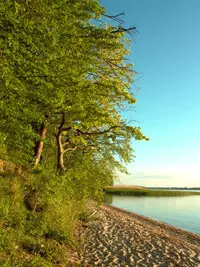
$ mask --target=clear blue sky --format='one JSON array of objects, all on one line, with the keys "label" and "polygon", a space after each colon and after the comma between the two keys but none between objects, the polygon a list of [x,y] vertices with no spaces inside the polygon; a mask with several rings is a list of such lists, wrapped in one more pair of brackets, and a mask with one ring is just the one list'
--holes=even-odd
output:
[{"label": "clear blue sky", "polygon": [[116,14],[124,11],[126,15],[122,18],[126,21],[126,26],[136,26],[139,32],[135,36],[135,40],[132,45],[130,59],[135,65],[135,70],[141,74],[141,78],[135,84],[140,88],[137,97],[138,100],[135,111],[126,111],[126,117],[131,120],[138,120],[143,131],[151,139],[149,142],[141,141],[133,144],[136,154],[135,162],[129,165],[128,169],[131,174],[129,177],[122,175],[120,183],[126,184],[133,184],[149,186],[200,186],[200,0],[122,0],[101,0],[101,2],[106,9],[108,14]]}]

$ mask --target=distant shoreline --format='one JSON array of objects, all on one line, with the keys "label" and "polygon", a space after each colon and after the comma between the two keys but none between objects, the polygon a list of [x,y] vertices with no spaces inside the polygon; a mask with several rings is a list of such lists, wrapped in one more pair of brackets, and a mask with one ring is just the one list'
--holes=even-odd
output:
[{"label": "distant shoreline", "polygon": [[153,189],[168,190],[200,190],[200,187],[145,187],[148,189]]},{"label": "distant shoreline", "polygon": [[104,189],[105,193],[109,194],[122,195],[142,196],[161,196],[159,197],[166,196],[185,196],[196,195],[200,195],[200,192],[196,191],[199,190],[200,190],[200,189],[188,188],[182,188],[182,189],[177,187],[172,188],[164,187],[150,187],[130,186],[122,186],[116,185],[118,186],[109,186],[105,188]]}]

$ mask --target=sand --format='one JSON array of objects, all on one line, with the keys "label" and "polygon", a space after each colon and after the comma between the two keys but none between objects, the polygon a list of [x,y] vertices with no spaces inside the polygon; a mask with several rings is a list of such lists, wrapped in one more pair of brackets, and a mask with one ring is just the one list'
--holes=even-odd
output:
[{"label": "sand", "polygon": [[106,205],[102,205],[99,210],[95,207],[90,208],[92,220],[86,224],[83,225],[81,234],[81,241],[80,251],[77,262],[83,266],[106,266],[104,267],[113,266],[127,267],[146,266],[160,266],[158,267],[178,266],[182,267],[189,266],[200,266],[200,236],[171,226],[167,224],[159,222],[155,220],[116,208]]}]

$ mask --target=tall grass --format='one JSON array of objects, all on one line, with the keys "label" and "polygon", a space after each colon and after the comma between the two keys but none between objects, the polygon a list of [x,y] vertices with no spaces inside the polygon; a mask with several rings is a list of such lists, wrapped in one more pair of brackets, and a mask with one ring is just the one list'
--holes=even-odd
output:
[{"label": "tall grass", "polygon": [[[69,257],[69,253],[76,245],[76,241],[73,234],[77,219],[80,215],[82,203],[77,201],[73,196],[72,188],[68,182],[68,190],[66,181],[58,181],[58,177],[31,175],[27,177],[22,177],[14,175],[5,175],[0,177],[0,262],[0,266],[5,267],[16,267],[25,266],[40,267],[63,266],[68,266]],[[30,202],[28,206],[28,201]]]},{"label": "tall grass", "polygon": [[126,187],[128,188],[121,187],[123,188],[116,187],[118,188],[106,188],[105,191],[108,194],[122,195],[139,196],[155,196],[160,197],[165,196],[169,196],[173,197],[178,196],[187,196],[196,195],[200,195],[200,192],[191,191],[193,192],[185,191],[166,190],[155,190],[130,188]]}]

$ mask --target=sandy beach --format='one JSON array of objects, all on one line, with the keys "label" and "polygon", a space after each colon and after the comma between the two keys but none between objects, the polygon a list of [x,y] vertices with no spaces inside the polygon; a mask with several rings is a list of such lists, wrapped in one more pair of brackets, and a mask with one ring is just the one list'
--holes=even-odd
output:
[{"label": "sandy beach", "polygon": [[82,266],[106,266],[104,267],[113,266],[127,267],[144,266],[160,267],[175,266],[183,267],[188,266],[200,266],[200,236],[171,226],[167,224],[116,208],[104,205],[99,208],[101,209],[91,208],[91,214],[92,220],[84,225],[81,235],[82,244],[81,245],[78,263]]}]

